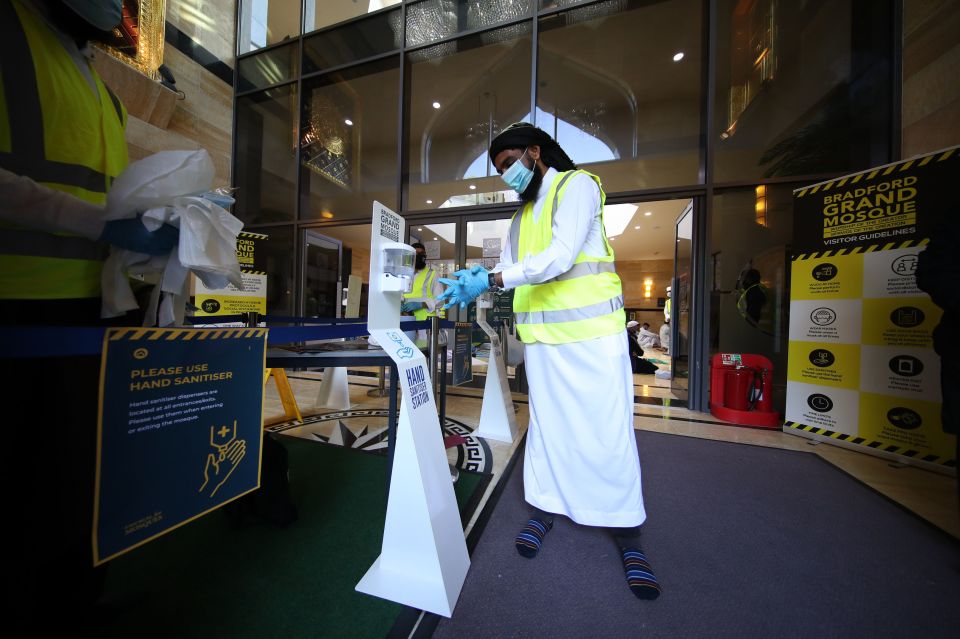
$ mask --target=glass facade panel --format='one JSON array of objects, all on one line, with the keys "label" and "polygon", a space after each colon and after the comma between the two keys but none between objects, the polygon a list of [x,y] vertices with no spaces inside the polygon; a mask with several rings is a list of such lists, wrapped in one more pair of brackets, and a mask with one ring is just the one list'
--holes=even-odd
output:
[{"label": "glass facade panel", "polygon": [[[408,160],[407,210],[432,209],[516,200],[516,194],[505,186],[488,161],[487,151],[491,137],[508,124],[530,117],[531,24],[524,23],[521,37],[492,41],[480,34],[420,51],[420,57],[409,65]],[[445,48],[448,44],[453,46],[453,52]]]},{"label": "glass facade panel", "polygon": [[299,50],[296,41],[288,45],[268,50],[259,54],[238,59],[238,83],[237,92],[243,92],[259,88],[264,88],[290,80],[295,79],[298,73]]},{"label": "glass facade panel", "polygon": [[236,193],[235,215],[248,224],[268,223],[295,220],[296,190],[296,119],[297,98],[295,85],[289,85],[237,98],[236,103],[236,130],[233,183],[239,187]]},{"label": "glass facade panel", "polygon": [[[453,0],[425,0],[418,3],[408,5],[406,9],[406,47],[413,47],[428,44],[435,41],[455,35],[458,30],[458,19],[457,2]],[[399,20],[395,24],[394,29],[398,44],[402,36]],[[450,42],[449,50],[455,50]]]},{"label": "glass facade panel", "polygon": [[238,28],[238,54],[243,54],[299,36],[301,22],[300,18],[301,0],[242,0]]},{"label": "glass facade panel", "polygon": [[885,163],[890,159],[891,43],[891,3],[856,0],[797,2],[722,0],[718,4],[716,106],[713,130],[716,152],[714,163],[717,182],[784,176],[847,172]]},{"label": "glass facade panel", "polygon": [[711,284],[710,350],[712,354],[723,352],[760,354],[770,358],[774,367],[774,407],[782,412],[784,408],[787,367],[789,294],[789,251],[793,229],[793,185],[768,185],[728,191],[714,197],[711,225],[710,261],[707,265],[707,282]]},{"label": "glass facade panel", "polygon": [[371,214],[371,201],[376,200],[397,211],[397,156],[399,92],[399,56],[302,82],[304,94],[301,135],[301,183],[300,218],[308,220],[333,220],[369,218]]},{"label": "glass facade panel", "polygon": [[537,89],[537,125],[551,133],[575,163],[600,176],[607,192],[694,184],[699,181],[701,110],[701,2],[697,0],[679,0],[664,3],[604,2],[575,10],[588,13],[565,12],[546,16],[540,20]]},{"label": "glass facade panel", "polygon": [[308,74],[387,52],[398,47],[400,43],[395,38],[391,25],[399,23],[400,17],[400,10],[384,14],[380,14],[361,20],[309,37],[304,40],[304,73]]},{"label": "glass facade panel", "polygon": [[[295,286],[294,280],[295,268],[294,258],[296,253],[294,242],[294,233],[292,224],[282,226],[257,228],[255,232],[268,234],[269,238],[264,244],[263,251],[266,256],[265,267],[267,274],[267,314],[290,316],[294,312]],[[262,249],[258,248],[258,255]]]},{"label": "glass facade panel", "polygon": [[[534,0],[471,0],[466,3],[466,21],[465,26],[466,30],[480,29],[524,18],[530,16]],[[489,34],[493,36],[514,36],[519,35],[520,26],[509,26]]]},{"label": "glass facade panel", "polygon": [[305,5],[305,13],[304,18],[305,32],[309,32],[356,18],[390,6],[399,5],[402,0],[306,0]]},{"label": "glass facade panel", "polygon": [[425,224],[411,224],[409,231],[410,243],[421,242],[426,250],[427,264],[436,270],[440,277],[447,277],[456,270],[456,223],[427,223]]}]

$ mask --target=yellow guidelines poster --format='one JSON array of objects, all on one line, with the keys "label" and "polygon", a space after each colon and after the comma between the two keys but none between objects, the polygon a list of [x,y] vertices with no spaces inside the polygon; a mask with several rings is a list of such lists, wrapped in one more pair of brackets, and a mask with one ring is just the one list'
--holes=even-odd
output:
[{"label": "yellow guidelines poster", "polygon": [[941,311],[917,285],[915,274],[918,260],[936,227],[939,216],[948,212],[954,199],[952,183],[960,168],[960,150],[956,147],[795,190],[794,195],[794,253],[792,263],[787,398],[785,431],[834,441],[936,466],[955,467],[953,436],[942,432],[940,413],[940,361],[933,349],[932,332],[940,320]]}]

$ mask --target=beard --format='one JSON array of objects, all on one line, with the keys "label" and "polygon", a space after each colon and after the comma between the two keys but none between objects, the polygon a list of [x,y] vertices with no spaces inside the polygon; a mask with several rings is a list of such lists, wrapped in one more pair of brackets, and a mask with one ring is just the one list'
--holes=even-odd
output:
[{"label": "beard", "polygon": [[525,204],[535,201],[543,180],[543,174],[538,165],[535,164],[533,168],[533,176],[528,186],[520,195],[521,202]]}]

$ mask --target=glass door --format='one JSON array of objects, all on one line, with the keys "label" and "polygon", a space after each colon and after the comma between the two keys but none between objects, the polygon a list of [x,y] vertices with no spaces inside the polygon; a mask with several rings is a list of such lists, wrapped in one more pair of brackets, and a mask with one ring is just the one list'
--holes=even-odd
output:
[{"label": "glass door", "polygon": [[340,241],[321,234],[313,230],[306,229],[304,233],[302,280],[302,316],[307,317],[335,318],[341,316],[341,263],[342,245]]},{"label": "glass door", "polygon": [[693,205],[692,200],[676,221],[674,274],[667,301],[670,329],[669,354],[671,358],[671,393],[684,403],[688,400],[689,384],[690,315],[692,294],[691,285],[691,262],[693,239]]}]

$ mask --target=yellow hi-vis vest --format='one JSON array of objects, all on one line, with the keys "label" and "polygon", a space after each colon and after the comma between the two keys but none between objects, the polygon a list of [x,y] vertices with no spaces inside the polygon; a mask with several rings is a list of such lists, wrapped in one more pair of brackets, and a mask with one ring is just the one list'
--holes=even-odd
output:
[{"label": "yellow hi-vis vest", "polygon": [[[0,167],[96,205],[104,205],[110,183],[128,164],[124,129],[126,113],[120,101],[108,90],[90,66],[97,89],[97,96],[58,36],[40,16],[14,0],[0,2],[0,36],[3,40],[0,61]],[[39,232],[25,228],[0,227],[0,299],[59,299],[96,297],[100,295],[100,275],[106,246],[77,236]]]},{"label": "yellow hi-vis vest", "polygon": [[511,225],[510,238],[512,255],[517,263],[529,255],[535,255],[545,250],[552,241],[553,215],[565,193],[571,177],[579,173],[588,176],[596,182],[600,192],[600,209],[601,231],[607,255],[602,257],[589,256],[581,252],[576,259],[572,268],[563,274],[546,282],[518,287],[514,293],[513,308],[520,339],[526,343],[542,342],[552,344],[572,343],[623,332],[625,324],[624,303],[621,282],[615,270],[614,253],[607,239],[603,225],[603,208],[605,197],[599,178],[582,170],[558,173],[549,189],[543,209],[537,221],[533,219],[533,203],[528,203],[514,215]]},{"label": "yellow hi-vis vest", "polygon": [[[416,301],[425,302],[433,299],[432,292],[432,286],[436,278],[436,271],[431,267],[427,266],[415,274],[411,291],[402,295],[406,301]],[[430,317],[435,316],[437,312],[432,312],[424,306],[414,312],[414,316],[417,321],[423,321]]]}]

